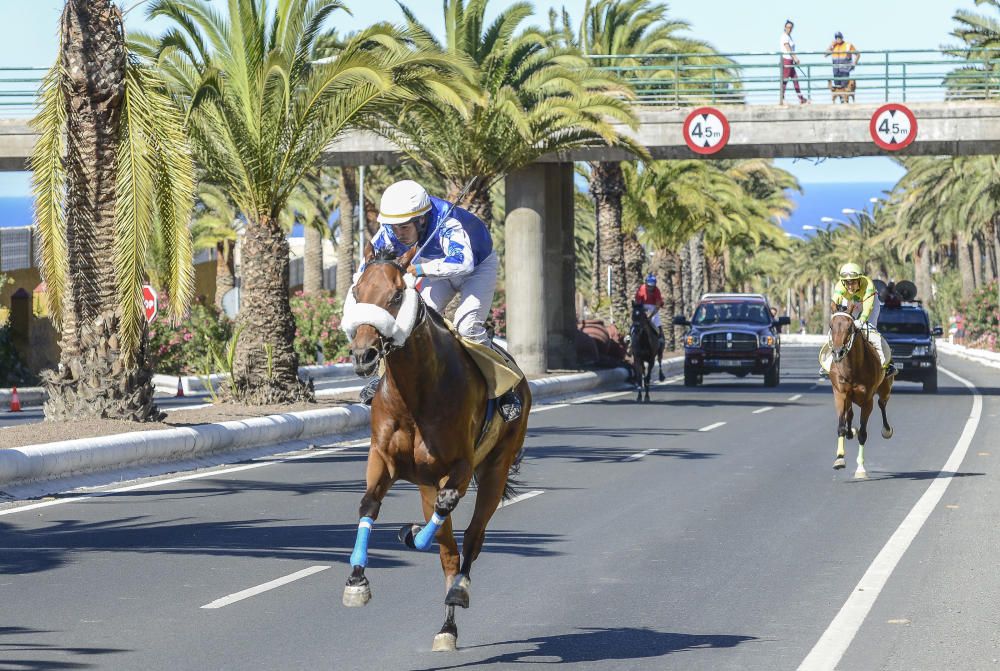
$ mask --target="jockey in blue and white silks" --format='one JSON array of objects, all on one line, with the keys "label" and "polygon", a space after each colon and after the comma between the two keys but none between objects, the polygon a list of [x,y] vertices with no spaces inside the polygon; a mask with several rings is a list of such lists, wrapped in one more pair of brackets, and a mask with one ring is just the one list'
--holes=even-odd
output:
[{"label": "jockey in blue and white silks", "polygon": [[378,217],[381,227],[372,240],[375,250],[391,247],[398,257],[416,245],[420,251],[407,270],[418,278],[421,296],[429,306],[441,312],[457,293],[462,299],[455,313],[455,328],[467,339],[483,344],[489,341],[484,325],[492,304],[499,264],[488,227],[475,215],[444,200],[429,196],[422,186],[410,179],[391,184],[383,194]]}]

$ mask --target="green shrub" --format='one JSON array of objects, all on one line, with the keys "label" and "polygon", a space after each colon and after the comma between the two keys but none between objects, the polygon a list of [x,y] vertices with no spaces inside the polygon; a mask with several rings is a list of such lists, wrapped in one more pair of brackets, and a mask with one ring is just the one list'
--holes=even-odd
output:
[{"label": "green shrub", "polygon": [[214,365],[213,351],[222,351],[233,333],[233,323],[213,305],[207,303],[201,298],[191,306],[188,316],[178,324],[160,323],[154,325],[149,331],[150,350],[155,362],[155,368],[158,373],[174,375],[199,375]]},{"label": "green shrub", "polygon": [[965,318],[965,345],[995,351],[997,347],[997,339],[1000,332],[998,305],[997,283],[993,282],[979,289],[969,298],[959,303],[958,310]]},{"label": "green shrub", "polygon": [[334,363],[345,362],[349,360],[348,338],[340,329],[342,305],[332,292],[318,292],[306,295],[299,291],[289,300],[295,321],[294,345],[301,365],[317,364],[318,343],[322,344],[325,363]]}]

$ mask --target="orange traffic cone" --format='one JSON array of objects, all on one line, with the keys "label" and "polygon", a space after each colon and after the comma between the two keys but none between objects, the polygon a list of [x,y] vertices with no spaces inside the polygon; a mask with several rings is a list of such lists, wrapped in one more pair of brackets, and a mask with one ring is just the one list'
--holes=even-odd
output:
[{"label": "orange traffic cone", "polygon": [[177,388],[176,397],[183,397],[185,396],[183,388],[182,381],[181,377],[178,377],[178,381]]},{"label": "orange traffic cone", "polygon": [[21,404],[17,390],[16,386],[12,388],[12,393],[10,405],[10,412],[22,412]]}]

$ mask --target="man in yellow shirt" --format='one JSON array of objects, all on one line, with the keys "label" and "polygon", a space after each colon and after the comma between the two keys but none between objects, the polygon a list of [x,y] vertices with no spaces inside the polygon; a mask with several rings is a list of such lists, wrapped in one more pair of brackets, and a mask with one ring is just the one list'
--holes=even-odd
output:
[{"label": "man in yellow shirt", "polygon": [[849,78],[851,73],[860,60],[860,54],[852,43],[845,41],[842,33],[837,31],[834,40],[829,46],[825,53],[826,56],[832,57],[833,69],[833,89],[843,89],[847,87]]}]

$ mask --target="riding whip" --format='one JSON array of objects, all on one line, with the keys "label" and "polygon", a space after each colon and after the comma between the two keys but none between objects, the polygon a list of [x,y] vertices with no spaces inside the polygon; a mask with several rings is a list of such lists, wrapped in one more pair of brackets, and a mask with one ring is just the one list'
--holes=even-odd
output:
[{"label": "riding whip", "polygon": [[418,258],[424,249],[430,242],[440,227],[450,216],[452,212],[468,193],[479,178],[479,176],[473,176],[456,197],[454,201],[439,219],[433,230],[428,235],[424,243],[419,247],[417,252],[412,259]]}]

